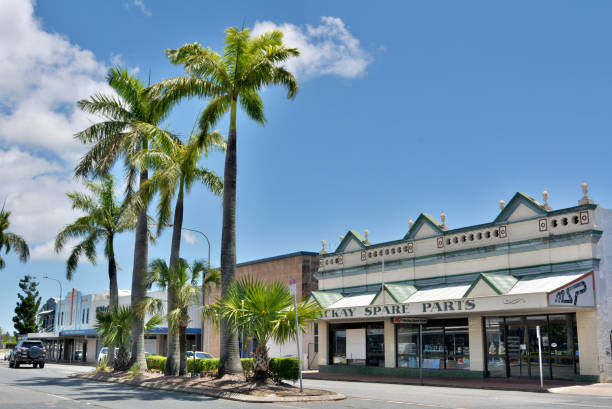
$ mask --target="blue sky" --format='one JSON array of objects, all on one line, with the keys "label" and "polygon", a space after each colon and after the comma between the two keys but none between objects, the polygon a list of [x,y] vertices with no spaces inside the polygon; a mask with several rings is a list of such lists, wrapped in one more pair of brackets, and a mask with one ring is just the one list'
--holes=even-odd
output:
[{"label": "blue sky", "polygon": [[[163,50],[196,41],[221,52],[224,27],[244,24],[259,31],[275,26],[284,29],[289,45],[300,47],[302,57],[289,63],[301,82],[297,99],[288,101],[282,89],[265,89],[263,95],[268,123],[263,128],[241,115],[238,119],[238,172],[237,253],[239,262],[301,250],[318,251],[323,238],[334,248],[348,229],[369,230],[371,242],[400,239],[420,212],[446,213],[450,228],[491,221],[497,214],[499,199],[509,200],[517,190],[539,198],[543,189],[549,190],[552,208],[572,207],[581,196],[579,185],[585,180],[590,183],[590,196],[603,207],[612,207],[610,164],[612,117],[612,54],[610,49],[612,4],[608,2],[450,2],[270,2],[175,2],[122,0],[107,2],[6,0],[0,6],[0,196],[12,213],[12,231],[23,234],[32,246],[32,261],[22,265],[9,253],[2,273],[0,327],[11,330],[18,281],[26,273],[63,279],[65,292],[74,286],[87,294],[108,288],[104,258],[95,267],[83,261],[72,282],[66,282],[63,256],[52,253],[52,241],[61,227],[75,218],[64,193],[81,187],[69,174],[85,147],[72,142],[72,134],[93,121],[73,108],[75,101],[98,91],[107,92],[103,74],[117,62],[152,83],[182,72],[166,60]],[[218,264],[221,227],[221,202],[197,187],[186,202],[184,226],[206,231],[212,241],[212,264]],[[167,123],[173,130],[187,135],[204,101],[189,101],[175,108]],[[121,289],[130,289],[133,234],[124,234],[118,244]],[[187,235],[182,250],[187,259],[206,256],[203,241]],[[151,258],[169,256],[169,234],[165,232],[150,253]],[[43,299],[59,294],[56,282],[42,281],[40,288]],[[223,156],[216,153],[202,163],[222,174]],[[226,134],[228,120],[222,120],[217,129]]]}]

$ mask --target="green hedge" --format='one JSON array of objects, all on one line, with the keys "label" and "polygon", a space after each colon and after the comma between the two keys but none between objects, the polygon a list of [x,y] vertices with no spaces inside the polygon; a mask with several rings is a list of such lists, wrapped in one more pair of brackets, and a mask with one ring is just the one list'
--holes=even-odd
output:
[{"label": "green hedge", "polygon": [[165,369],[166,363],[166,359],[168,359],[164,356],[156,355],[151,355],[146,357],[145,357],[147,365],[147,369],[150,370],[155,369],[163,372]]},{"label": "green hedge", "polygon": [[295,381],[299,379],[299,364],[297,358],[271,358],[270,360],[269,371],[272,378],[277,382],[281,380],[286,380]]},{"label": "green hedge", "polygon": [[[273,380],[277,381],[284,380],[294,381],[299,379],[299,368],[297,359],[293,358],[270,358],[270,374]],[[217,373],[219,365],[219,358],[213,359],[195,359],[196,373],[206,373],[213,376]],[[162,356],[152,355],[146,358],[148,370],[155,369],[163,372],[165,369],[166,357]],[[242,358],[241,363],[245,376],[249,377],[253,375],[253,358]],[[189,358],[187,361],[187,371],[192,373],[194,360]]]}]

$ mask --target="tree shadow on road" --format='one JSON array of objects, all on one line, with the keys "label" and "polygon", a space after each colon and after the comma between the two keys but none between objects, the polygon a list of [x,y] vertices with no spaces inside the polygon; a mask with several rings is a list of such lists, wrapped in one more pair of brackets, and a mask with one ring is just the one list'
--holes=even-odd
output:
[{"label": "tree shadow on road", "polygon": [[86,400],[109,401],[132,399],[147,401],[160,401],[169,399],[187,401],[210,401],[219,400],[216,398],[179,392],[164,391],[142,388],[131,385],[90,381],[76,378],[63,378],[39,376],[26,379],[21,379],[15,382],[6,384],[18,387],[22,387],[53,388],[47,392],[51,392],[76,400]]}]

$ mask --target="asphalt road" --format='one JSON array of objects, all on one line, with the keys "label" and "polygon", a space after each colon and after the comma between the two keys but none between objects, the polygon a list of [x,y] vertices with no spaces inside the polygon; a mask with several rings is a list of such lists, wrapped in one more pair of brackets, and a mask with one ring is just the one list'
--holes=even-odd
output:
[{"label": "asphalt road", "polygon": [[361,409],[388,408],[392,409],[427,408],[459,409],[463,408],[528,409],[583,409],[612,408],[612,398],[608,397],[531,393],[452,388],[309,380],[305,381],[305,386],[336,391],[348,396],[347,400],[335,402],[284,404],[253,404],[209,398],[203,396],[143,389],[120,385],[85,381],[66,377],[69,373],[92,370],[88,367],[47,364],[44,369],[34,369],[28,366],[10,370],[3,360],[0,364],[0,408],[20,409],[73,408],[161,409],[208,408],[301,408],[316,409],[320,408]]}]

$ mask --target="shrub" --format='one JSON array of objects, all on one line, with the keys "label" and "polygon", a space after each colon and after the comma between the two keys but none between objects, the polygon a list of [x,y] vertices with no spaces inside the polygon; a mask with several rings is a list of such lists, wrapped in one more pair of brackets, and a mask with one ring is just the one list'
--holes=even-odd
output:
[{"label": "shrub", "polygon": [[[213,359],[195,359],[196,365],[196,373],[206,373],[210,375],[214,375],[218,370],[219,365],[219,361],[218,357]],[[194,359],[192,358],[187,360],[187,372],[193,372],[193,367]]]},{"label": "shrub", "polygon": [[162,372],[165,370],[166,362],[166,357],[158,355],[152,355],[145,357],[147,364],[147,369],[150,370],[154,369],[158,370]]},{"label": "shrub", "polygon": [[106,356],[98,363],[96,363],[94,373],[105,372],[107,372],[111,370],[111,369],[108,365],[107,357]]},{"label": "shrub", "polygon": [[136,363],[132,365],[129,370],[129,374],[131,377],[135,377],[136,376],[140,373],[140,368],[141,370],[140,364]]},{"label": "shrub", "polygon": [[269,369],[270,375],[274,381],[278,383],[282,380],[286,380],[295,381],[299,379],[299,366],[297,358],[271,358],[270,360]]}]

